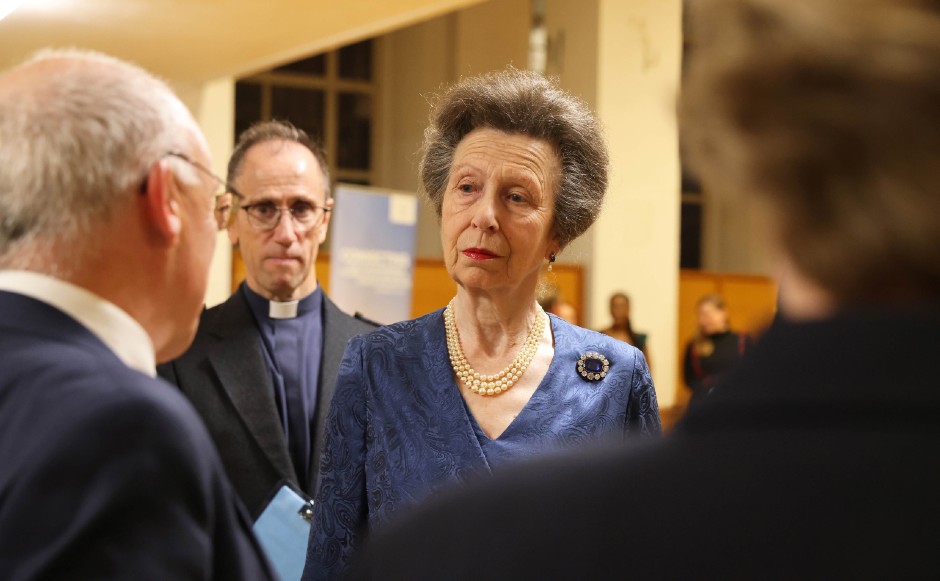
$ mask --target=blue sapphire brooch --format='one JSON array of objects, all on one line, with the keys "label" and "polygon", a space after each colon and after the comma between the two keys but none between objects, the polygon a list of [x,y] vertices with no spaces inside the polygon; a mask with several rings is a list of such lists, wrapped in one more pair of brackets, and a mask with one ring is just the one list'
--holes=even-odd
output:
[{"label": "blue sapphire brooch", "polygon": [[607,358],[602,354],[595,352],[587,352],[581,356],[577,363],[577,372],[585,379],[591,381],[597,381],[605,377],[609,368],[610,364]]}]

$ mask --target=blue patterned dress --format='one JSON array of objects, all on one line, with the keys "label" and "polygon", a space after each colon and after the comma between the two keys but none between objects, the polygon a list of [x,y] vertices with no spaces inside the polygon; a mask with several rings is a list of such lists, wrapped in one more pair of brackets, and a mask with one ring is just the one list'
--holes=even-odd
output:
[{"label": "blue patterned dress", "polygon": [[[491,474],[504,464],[565,448],[626,434],[659,435],[661,428],[657,402],[648,367],[640,351],[623,342],[570,324],[550,314],[555,350],[548,372],[524,408],[500,436],[493,440],[485,435],[468,409],[456,383],[448,357],[442,309],[422,317],[385,327],[351,339],[342,362],[329,416],[304,580],[340,578],[365,529],[380,526],[440,489],[482,474]],[[579,356],[591,351],[603,354],[611,363],[607,376],[599,381],[584,380],[576,371]]]}]

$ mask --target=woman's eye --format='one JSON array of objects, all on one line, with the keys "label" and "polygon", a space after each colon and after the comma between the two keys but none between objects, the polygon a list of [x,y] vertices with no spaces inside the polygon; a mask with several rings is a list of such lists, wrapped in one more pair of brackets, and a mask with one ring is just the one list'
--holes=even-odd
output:
[{"label": "woman's eye", "polygon": [[471,184],[462,184],[458,186],[459,190],[464,193],[472,193],[474,190],[474,186]]},{"label": "woman's eye", "polygon": [[507,197],[510,202],[515,203],[523,203],[527,200],[523,195],[516,193],[510,193]]}]

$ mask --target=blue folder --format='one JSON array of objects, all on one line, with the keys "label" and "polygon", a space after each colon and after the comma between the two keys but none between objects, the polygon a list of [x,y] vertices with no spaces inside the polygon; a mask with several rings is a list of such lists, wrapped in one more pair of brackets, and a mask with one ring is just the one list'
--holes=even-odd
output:
[{"label": "blue folder", "polygon": [[300,581],[305,563],[312,511],[312,502],[301,496],[287,485],[282,485],[254,524],[253,529],[281,581]]}]

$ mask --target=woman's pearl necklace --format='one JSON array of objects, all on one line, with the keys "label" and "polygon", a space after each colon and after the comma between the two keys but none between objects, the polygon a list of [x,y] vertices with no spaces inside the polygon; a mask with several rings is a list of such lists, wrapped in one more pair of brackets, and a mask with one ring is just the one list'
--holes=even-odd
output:
[{"label": "woman's pearl necklace", "polygon": [[519,353],[509,366],[495,375],[481,375],[472,369],[464,354],[454,317],[454,299],[452,299],[444,311],[444,322],[451,365],[458,379],[468,386],[471,391],[483,396],[499,395],[509,390],[522,376],[536,354],[544,332],[547,317],[541,307],[536,303],[537,311],[535,321]]}]

